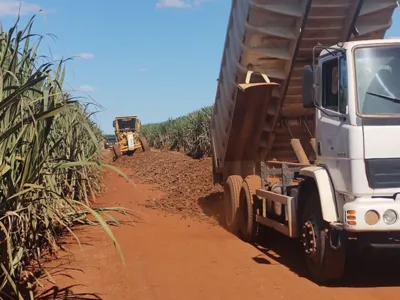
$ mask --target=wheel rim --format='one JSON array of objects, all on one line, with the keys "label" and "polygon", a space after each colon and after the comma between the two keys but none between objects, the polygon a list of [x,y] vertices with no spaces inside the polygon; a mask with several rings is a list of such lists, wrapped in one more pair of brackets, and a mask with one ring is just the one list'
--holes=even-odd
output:
[{"label": "wheel rim", "polygon": [[319,234],[319,229],[314,217],[310,216],[304,223],[302,229],[302,239],[304,252],[308,260],[314,263],[318,263],[320,259],[320,253],[318,245],[319,238],[320,238]]}]

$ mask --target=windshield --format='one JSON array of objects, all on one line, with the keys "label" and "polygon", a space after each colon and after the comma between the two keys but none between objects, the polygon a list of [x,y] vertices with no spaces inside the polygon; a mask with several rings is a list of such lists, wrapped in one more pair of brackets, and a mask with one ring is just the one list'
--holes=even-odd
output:
[{"label": "windshield", "polygon": [[378,47],[360,48],[355,51],[355,61],[358,95],[358,109],[361,114],[377,115],[388,114],[400,114],[400,46]]},{"label": "windshield", "polygon": [[135,128],[136,119],[132,118],[133,119],[118,119],[118,124],[119,130],[134,130]]}]

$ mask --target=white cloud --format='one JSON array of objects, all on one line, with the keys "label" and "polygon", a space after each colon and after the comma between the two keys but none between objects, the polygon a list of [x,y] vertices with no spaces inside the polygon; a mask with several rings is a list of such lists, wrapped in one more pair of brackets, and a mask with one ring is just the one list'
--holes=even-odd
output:
[{"label": "white cloud", "polygon": [[168,8],[166,7],[173,8],[192,8],[195,6],[197,6],[205,2],[214,1],[212,0],[160,0],[156,3],[156,7],[159,8]]},{"label": "white cloud", "polygon": [[41,8],[39,4],[31,3],[27,3],[23,1],[11,0],[0,0],[0,16],[15,16],[19,14],[22,15],[32,14],[43,13],[47,13],[51,11],[46,11]]},{"label": "white cloud", "polygon": [[156,3],[156,7],[159,8],[169,7],[178,8],[189,8],[192,6],[183,0],[161,0]]},{"label": "white cloud", "polygon": [[94,58],[94,54],[92,53],[78,53],[80,54],[75,55],[79,58],[87,60],[92,59]]},{"label": "white cloud", "polygon": [[150,71],[146,68],[142,67],[143,68],[139,68],[139,72],[146,72]]},{"label": "white cloud", "polygon": [[205,3],[206,2],[210,2],[214,0],[193,0],[193,4],[195,5],[199,5]]},{"label": "white cloud", "polygon": [[97,91],[97,88],[89,85],[82,85],[73,90],[75,91],[87,93],[93,92]]}]

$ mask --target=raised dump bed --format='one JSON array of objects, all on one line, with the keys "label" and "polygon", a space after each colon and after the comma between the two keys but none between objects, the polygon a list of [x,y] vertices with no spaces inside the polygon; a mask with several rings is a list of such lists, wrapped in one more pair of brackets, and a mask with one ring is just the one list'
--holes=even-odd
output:
[{"label": "raised dump bed", "polygon": [[395,0],[233,0],[232,4],[221,66],[217,91],[211,123],[211,130],[214,166],[214,175],[222,175],[215,181],[222,181],[232,174],[243,175],[252,174],[261,161],[276,160],[307,164],[315,159],[312,144],[314,136],[314,110],[302,108],[302,76],[304,66],[313,63],[313,49],[318,43],[327,46],[354,39],[370,39],[383,38],[387,29],[391,26],[391,17],[397,5]]}]

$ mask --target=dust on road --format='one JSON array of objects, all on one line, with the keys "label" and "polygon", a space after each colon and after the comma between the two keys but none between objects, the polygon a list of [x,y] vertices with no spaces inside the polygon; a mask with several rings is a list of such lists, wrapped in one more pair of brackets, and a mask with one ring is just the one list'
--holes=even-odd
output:
[{"label": "dust on road", "polygon": [[[351,257],[347,274],[339,287],[321,287],[309,281],[296,243],[268,230],[261,246],[246,244],[224,229],[220,188],[214,188],[211,179],[211,163],[208,159],[196,161],[178,153],[164,152],[139,153],[133,156],[121,158],[116,164],[133,177],[138,184],[136,188],[111,171],[106,171],[105,181],[107,192],[96,205],[121,206],[130,208],[145,215],[144,219],[136,219],[136,226],[124,225],[113,230],[126,258],[126,266],[123,266],[109,239],[100,228],[87,228],[77,233],[82,243],[82,251],[70,236],[65,242],[68,250],[60,260],[48,264],[49,270],[56,282],[52,289],[42,294],[42,299],[56,292],[61,299],[142,299],[146,300],[167,299],[299,299],[303,300],[332,299],[372,300],[392,298],[400,292],[399,259],[392,261],[382,256],[375,256],[374,261],[369,258]],[[52,285],[47,283],[47,289]]]}]

